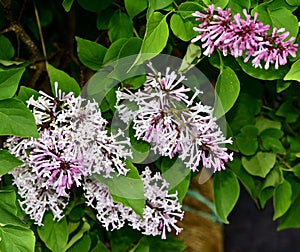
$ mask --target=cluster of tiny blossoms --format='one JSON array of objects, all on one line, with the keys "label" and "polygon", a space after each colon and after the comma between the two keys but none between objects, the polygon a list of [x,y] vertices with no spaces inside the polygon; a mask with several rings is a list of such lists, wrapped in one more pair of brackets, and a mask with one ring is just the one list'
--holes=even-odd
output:
[{"label": "cluster of tiny blossoms", "polygon": [[227,153],[226,143],[232,143],[231,139],[225,138],[213,115],[213,108],[209,106],[204,105],[200,102],[194,102],[200,91],[195,89],[193,96],[189,98],[188,93],[192,90],[181,84],[185,80],[185,76],[179,75],[167,68],[165,75],[156,71],[150,62],[148,66],[152,69],[153,73],[148,74],[147,79],[143,87],[134,93],[129,90],[117,91],[117,96],[118,104],[116,107],[120,114],[120,119],[126,123],[133,121],[133,126],[136,138],[150,143],[153,151],[158,154],[172,158],[176,155],[185,162],[185,165],[193,171],[197,171],[200,165],[206,168],[212,168],[219,171],[225,169],[225,163],[232,159],[232,154]]},{"label": "cluster of tiny blossoms", "polygon": [[269,35],[270,25],[265,25],[257,19],[258,14],[255,12],[253,19],[244,8],[243,13],[246,19],[243,19],[239,13],[234,15],[230,14],[230,9],[222,10],[219,6],[215,14],[214,5],[210,5],[203,13],[197,11],[192,14],[201,23],[193,29],[199,33],[191,42],[202,41],[202,47],[205,48],[204,55],[208,56],[212,54],[216,48],[222,51],[225,57],[229,52],[236,58],[245,55],[244,63],[248,61],[251,57],[253,66],[262,68],[261,61],[265,62],[264,68],[267,70],[270,65],[275,65],[275,69],[279,69],[279,65],[286,65],[288,54],[296,58],[297,45],[292,42],[296,39],[293,37],[287,38],[290,34],[283,28],[279,29],[275,27]]},{"label": "cluster of tiny blossoms", "polygon": [[[10,152],[25,163],[11,171],[20,196],[20,207],[39,225],[43,225],[43,216],[48,210],[52,211],[55,220],[60,220],[64,215],[64,209],[68,203],[70,188],[82,186],[84,190],[87,204],[91,206],[97,210],[97,217],[107,230],[120,229],[127,219],[133,227],[150,235],[161,235],[165,239],[165,228],[170,232],[170,224],[178,233],[180,229],[175,225],[177,221],[174,216],[182,218],[183,214],[176,195],[168,195],[166,182],[157,174],[152,179],[148,169],[141,175],[145,186],[145,197],[155,201],[155,191],[158,190],[156,199],[161,208],[158,211],[155,207],[151,208],[158,224],[148,217],[147,206],[146,204],[143,219],[130,208],[114,202],[107,187],[93,178],[92,174],[97,174],[109,179],[116,172],[119,176],[126,175],[127,171],[124,160],[128,157],[132,157],[129,139],[125,138],[121,130],[114,134],[108,134],[106,129],[107,121],[102,118],[98,103],[84,99],[80,96],[76,97],[71,93],[66,95],[59,90],[56,83],[55,99],[41,91],[38,98],[31,97],[27,102],[28,106],[33,112],[39,132],[39,138],[26,138],[12,137],[7,140],[6,145]],[[151,183],[154,179],[163,181],[163,186],[159,187],[156,183]],[[151,232],[147,229],[151,227]],[[166,194],[157,196],[162,193]],[[172,204],[171,208],[168,203]]]},{"label": "cluster of tiny blossoms", "polygon": [[168,184],[162,177],[160,173],[155,173],[153,177],[150,170],[147,166],[141,175],[144,186],[144,194],[146,202],[143,212],[143,218],[137,214],[130,208],[118,203],[114,202],[106,186],[98,183],[94,180],[87,181],[84,185],[85,195],[88,205],[96,209],[98,213],[97,217],[107,230],[112,230],[122,228],[126,223],[134,229],[141,231],[144,235],[160,235],[162,239],[166,239],[166,232],[171,232],[173,227],[177,235],[182,229],[177,226],[177,219],[182,220],[184,213],[178,200],[177,193],[173,194],[168,194]]}]

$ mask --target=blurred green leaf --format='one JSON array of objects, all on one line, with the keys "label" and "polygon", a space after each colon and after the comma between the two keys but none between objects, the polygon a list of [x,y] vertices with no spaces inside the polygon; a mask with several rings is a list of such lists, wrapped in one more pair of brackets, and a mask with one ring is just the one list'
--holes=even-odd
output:
[{"label": "blurred green leaf", "polygon": [[174,34],[179,38],[184,41],[189,41],[194,37],[198,34],[193,30],[194,24],[191,22],[187,20],[184,20],[179,14],[175,13],[174,13],[171,18],[170,22],[170,26]]},{"label": "blurred green leaf", "polygon": [[229,2],[229,0],[211,0],[211,3],[215,5],[215,7],[219,7],[223,9],[226,7]]},{"label": "blurred green leaf", "polygon": [[253,77],[258,79],[265,80],[274,80],[281,79],[285,76],[289,69],[287,65],[283,66],[280,66],[280,71],[277,71],[272,64],[268,70],[266,70],[263,68],[256,68],[252,65],[251,61],[251,57],[250,60],[246,63],[244,63],[243,59],[239,58],[236,58],[237,61],[241,67],[244,72]]},{"label": "blurred green leaf", "polygon": [[228,8],[232,9],[231,10],[231,13],[242,13],[242,10],[245,9],[248,11],[250,8],[251,4],[251,0],[230,0],[228,4]]},{"label": "blurred green leaf", "polygon": [[227,169],[227,170],[221,172],[217,172],[214,174],[213,187],[216,210],[220,219],[225,223],[229,223],[227,219],[228,216],[234,207],[239,197],[240,192],[240,188],[238,180],[236,176],[231,170]]},{"label": "blurred green leaf", "polygon": [[250,125],[246,125],[241,129],[241,133],[236,136],[235,141],[241,153],[245,155],[254,155],[258,147],[258,139],[257,141],[258,129],[254,126]]},{"label": "blurred green leaf", "polygon": [[289,228],[300,228],[300,217],[299,213],[300,205],[300,199],[299,197],[295,199],[288,210],[282,217],[277,228],[278,231],[283,230]]},{"label": "blurred green leaf", "polygon": [[7,225],[2,226],[1,224],[0,229],[0,251],[6,252],[10,251],[17,252],[31,252],[35,251],[35,237],[33,231],[28,228],[19,226]]},{"label": "blurred green leaf", "polygon": [[39,136],[36,125],[35,120],[31,111],[27,108],[25,104],[19,100],[11,98],[12,99],[8,99],[0,101],[0,121],[5,122],[0,124],[0,135],[10,135],[24,137],[37,137]]},{"label": "blurred green leaf", "polygon": [[158,54],[163,50],[167,43],[169,32],[168,25],[166,19],[167,15],[164,15],[159,12],[154,12],[150,17],[147,23],[146,27],[146,31],[142,44],[140,51],[133,65],[141,63],[145,61],[146,60],[150,59]]},{"label": "blurred green leaf", "polygon": [[58,82],[58,88],[61,90],[66,93],[73,92],[75,96],[81,95],[80,94],[81,92],[80,87],[75,79],[71,77],[66,73],[63,71],[56,68],[49,64],[48,67],[49,71],[51,88],[52,88],[52,93],[55,94],[55,82]]},{"label": "blurred green leaf", "polygon": [[295,105],[292,100],[287,100],[286,102],[282,103],[278,109],[275,114],[278,116],[281,116],[286,118],[286,122],[289,123],[295,123],[297,120],[299,116],[299,109],[296,108]]},{"label": "blurred green leaf", "polygon": [[0,71],[0,100],[11,98],[15,95],[17,89],[22,76],[25,70],[25,68],[19,68],[15,69],[7,70]]},{"label": "blurred green leaf", "polygon": [[74,1],[75,0],[63,0],[63,4],[62,2],[63,7],[65,10],[65,11],[69,12],[71,8]]},{"label": "blurred green leaf", "polygon": [[142,216],[144,208],[145,203],[144,190],[144,185],[140,177],[136,167],[131,163],[128,160],[125,167],[129,169],[129,171],[126,176],[122,176],[112,175],[113,178],[105,178],[101,175],[95,174],[92,176],[99,182],[106,185],[109,189],[111,195],[116,202],[121,202],[123,205],[131,207],[138,215]]},{"label": "blurred green leaf", "polygon": [[250,175],[257,176],[264,178],[266,177],[266,176],[270,171],[273,167],[276,161],[276,155],[275,153],[263,152],[257,152],[255,156],[253,156],[250,158],[242,157],[242,163],[244,167]]},{"label": "blurred green leaf", "polygon": [[0,35],[0,49],[1,47],[0,54],[0,59],[5,60],[10,60],[14,57],[15,51],[13,46],[10,41],[6,36],[2,35]]},{"label": "blurred green leaf", "polygon": [[168,158],[164,158],[162,159],[161,168],[162,176],[169,184],[169,192],[172,193],[178,192],[178,199],[181,204],[183,200],[189,187],[191,177],[191,173],[190,170],[186,169],[186,168],[182,160],[176,159],[171,160]]},{"label": "blurred green leaf", "polygon": [[148,1],[146,0],[138,0],[140,1],[132,0],[125,0],[124,3],[125,3],[125,7],[129,16],[131,19],[146,9],[148,5]]},{"label": "blurred green leaf", "polygon": [[118,9],[112,16],[110,20],[109,25],[108,35],[111,42],[113,42],[121,38],[129,38],[133,36],[133,25],[132,21],[128,16],[128,15],[123,12],[119,10]]},{"label": "blurred green leaf", "polygon": [[112,8],[108,8],[99,12],[98,16],[97,17],[96,23],[97,29],[102,30],[108,30],[109,28],[109,24],[110,20],[115,12],[116,11]]},{"label": "blurred green leaf", "polygon": [[112,4],[112,0],[92,0],[94,1],[86,0],[77,0],[80,6],[85,9],[89,11],[94,12],[100,11],[105,9]]},{"label": "blurred green leaf", "polygon": [[67,222],[65,217],[58,222],[54,220],[53,219],[53,214],[49,212],[44,215],[43,224],[45,225],[38,227],[38,229],[37,230],[40,238],[51,251],[56,252],[62,252],[67,244],[68,238],[68,229]]},{"label": "blurred green leaf", "polygon": [[230,67],[224,66],[223,66],[220,73],[219,77],[218,77],[215,89],[217,95],[214,108],[214,117],[219,118],[230,110],[236,101],[238,97],[240,90],[240,83],[235,73]]},{"label": "blurred green leaf", "polygon": [[292,202],[292,190],[291,186],[288,181],[284,180],[281,184],[276,187],[274,191],[274,200],[273,198],[274,213],[273,220],[274,220],[282,216],[289,208]]},{"label": "blurred green leaf", "polygon": [[284,76],[284,80],[286,81],[289,80],[294,80],[300,82],[300,70],[299,72],[300,66],[300,59],[299,59],[295,62],[294,62],[291,68],[288,73]]},{"label": "blurred green leaf", "polygon": [[36,99],[39,97],[39,93],[35,90],[34,89],[23,86],[21,86],[18,93],[17,98],[26,104],[26,102],[29,98],[33,96],[35,100]]},{"label": "blurred green leaf", "polygon": [[103,60],[107,51],[107,48],[99,44],[79,37],[75,37],[75,38],[77,42],[77,51],[79,59],[83,64],[93,70],[99,70],[103,63]]},{"label": "blurred green leaf", "polygon": [[121,38],[113,42],[107,50],[103,60],[103,64],[106,64],[111,62],[117,60],[121,49],[128,40],[127,38]]},{"label": "blurred green leaf", "polygon": [[0,176],[2,176],[6,174],[11,170],[14,168],[23,164],[24,163],[11,154],[6,150],[0,150]]},{"label": "blurred green leaf", "polygon": [[85,234],[82,239],[81,239],[76,243],[69,249],[66,251],[71,252],[88,251],[90,251],[91,243],[91,239],[89,235],[87,234]]}]

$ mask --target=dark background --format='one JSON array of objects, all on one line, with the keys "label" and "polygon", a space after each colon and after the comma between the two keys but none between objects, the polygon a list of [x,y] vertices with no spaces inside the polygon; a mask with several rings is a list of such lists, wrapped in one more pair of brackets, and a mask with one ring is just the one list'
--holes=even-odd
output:
[{"label": "dark background", "polygon": [[272,220],[273,214],[272,200],[268,202],[264,210],[258,210],[245,189],[242,189],[240,197],[237,204],[229,217],[230,224],[224,226],[224,251],[227,252],[296,252],[300,251],[300,229],[289,229],[280,231],[276,231],[278,222]]}]

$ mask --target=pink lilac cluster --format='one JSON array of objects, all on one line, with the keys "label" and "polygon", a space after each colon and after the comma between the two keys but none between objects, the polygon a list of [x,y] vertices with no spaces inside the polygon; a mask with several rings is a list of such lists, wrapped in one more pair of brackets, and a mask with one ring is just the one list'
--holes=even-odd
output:
[{"label": "pink lilac cluster", "polygon": [[208,168],[212,168],[216,171],[225,170],[225,163],[232,159],[232,154],[227,153],[226,143],[230,144],[233,140],[225,138],[213,115],[213,108],[199,102],[195,102],[196,97],[201,93],[196,87],[191,98],[187,95],[192,90],[181,83],[186,79],[183,75],[177,74],[168,67],[165,75],[156,71],[150,62],[149,66],[153,72],[147,75],[147,79],[143,87],[138,90],[134,93],[127,89],[117,91],[117,97],[118,103],[116,107],[120,114],[120,119],[127,123],[133,121],[133,128],[137,139],[146,141],[151,144],[151,148],[155,153],[172,158],[176,155],[185,162],[186,166],[193,171],[198,171],[199,165]]},{"label": "pink lilac cluster", "polygon": [[168,185],[158,172],[152,177],[148,168],[142,173],[141,177],[145,187],[145,197],[147,204],[144,211],[143,218],[135,213],[132,209],[114,201],[107,186],[100,183],[92,175],[97,174],[106,178],[111,178],[113,173],[119,176],[126,175],[127,171],[124,160],[132,155],[129,146],[129,139],[122,137],[124,133],[120,130],[114,134],[108,134],[106,129],[107,121],[103,119],[97,103],[80,97],[76,97],[71,93],[65,94],[59,90],[56,83],[55,99],[41,91],[37,100],[32,97],[27,102],[28,106],[33,112],[39,132],[39,138],[26,138],[12,137],[7,140],[6,146],[11,153],[23,161],[23,165],[12,170],[13,182],[17,187],[20,198],[19,203],[24,212],[38,225],[43,225],[44,214],[48,211],[52,212],[55,220],[59,221],[64,215],[64,210],[68,203],[71,187],[82,187],[85,193],[86,203],[97,211],[96,217],[107,230],[119,229],[127,224],[147,235],[160,235],[164,240],[167,232],[171,232],[173,227],[178,234],[181,230],[176,224],[178,219],[183,219],[183,213],[176,194],[168,194]]},{"label": "pink lilac cluster", "polygon": [[213,53],[216,48],[222,51],[224,56],[225,56],[229,53],[236,58],[245,55],[244,63],[251,60],[253,66],[262,68],[261,62],[265,62],[264,69],[269,69],[270,65],[275,65],[275,69],[279,69],[279,65],[283,65],[287,64],[287,57],[290,55],[296,58],[297,44],[293,43],[295,39],[294,37],[288,38],[289,32],[282,28],[279,29],[275,27],[269,34],[270,27],[269,25],[265,25],[257,19],[258,14],[256,12],[252,18],[244,8],[243,13],[245,17],[243,19],[239,13],[234,15],[231,14],[230,9],[224,10],[218,7],[216,13],[214,9],[214,5],[210,5],[203,14],[199,11],[194,12],[193,15],[200,24],[193,29],[200,34],[191,40],[194,43],[199,40],[202,42],[202,46],[205,50],[203,54],[209,56]]},{"label": "pink lilac cluster", "polygon": [[[35,100],[32,96],[27,102],[28,106],[32,111],[38,127],[39,138],[24,138],[12,137],[8,139],[6,145],[11,153],[24,162],[22,166],[15,169],[11,172],[14,178],[14,183],[17,187],[21,197],[20,204],[23,209],[38,225],[42,225],[43,214],[48,210],[52,211],[55,219],[59,220],[63,216],[62,212],[68,201],[70,189],[74,186],[78,187],[82,185],[84,178],[96,173],[106,177],[111,177],[112,172],[121,175],[125,175],[127,171],[124,160],[132,155],[129,147],[130,143],[129,139],[121,137],[122,131],[115,134],[108,134],[106,127],[107,121],[102,118],[98,103],[93,101],[89,101],[79,96],[75,97],[72,93],[66,95],[59,90],[56,84],[56,97],[52,98],[43,92],[40,92],[41,95]],[[58,203],[54,205],[55,199]]]},{"label": "pink lilac cluster", "polygon": [[177,226],[178,219],[182,220],[184,213],[181,205],[178,201],[177,193],[171,194],[168,193],[168,188],[169,184],[162,177],[160,173],[155,173],[152,177],[150,169],[147,166],[142,173],[141,178],[144,184],[144,194],[146,202],[142,217],[138,215],[129,207],[127,207],[119,203],[114,202],[106,185],[101,184],[95,180],[90,180],[84,183],[85,196],[89,205],[98,211],[97,217],[107,230],[119,229],[126,224],[146,235],[159,236],[163,239],[166,239],[166,233],[175,230],[177,235],[183,229]]}]

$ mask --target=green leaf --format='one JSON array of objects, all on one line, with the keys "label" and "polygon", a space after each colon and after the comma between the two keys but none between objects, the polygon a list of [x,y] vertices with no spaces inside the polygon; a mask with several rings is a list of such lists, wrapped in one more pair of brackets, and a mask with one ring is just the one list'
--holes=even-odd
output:
[{"label": "green leaf", "polygon": [[284,76],[284,80],[286,81],[289,80],[294,80],[300,82],[300,70],[299,72],[300,66],[300,59],[299,59],[295,62],[294,62],[291,68],[288,73]]},{"label": "green leaf", "polygon": [[106,54],[107,48],[95,42],[90,41],[79,37],[75,37],[75,38],[77,42],[77,51],[79,59],[83,64],[93,70],[98,70],[101,68],[105,54]]},{"label": "green leaf", "polygon": [[299,116],[299,111],[294,105],[292,100],[287,100],[286,102],[282,103],[278,109],[275,114],[278,116],[281,116],[286,118],[286,122],[288,123],[292,123],[296,122]]},{"label": "green leaf", "polygon": [[92,176],[99,182],[106,185],[109,189],[111,195],[116,202],[121,202],[123,205],[131,207],[135,212],[141,216],[143,215],[143,212],[145,203],[144,190],[144,186],[142,181],[139,175],[136,167],[131,163],[127,160],[126,167],[130,169],[126,176],[122,176],[112,175],[112,178],[105,178],[101,175],[95,174]]},{"label": "green leaf", "polygon": [[249,0],[230,0],[228,4],[228,9],[229,7],[231,9],[231,13],[242,13],[242,10],[245,9],[248,11],[249,10],[251,5],[251,1]]},{"label": "green leaf", "polygon": [[284,134],[285,133],[281,130],[276,128],[268,128],[264,130],[263,129],[263,133],[262,131],[260,135],[261,138],[269,136],[269,137],[273,137],[277,139],[280,139]]},{"label": "green leaf", "polygon": [[202,53],[201,47],[196,45],[192,43],[191,42],[188,46],[186,53],[182,61],[182,63],[178,71],[183,73],[188,71],[191,68],[201,61],[201,59],[200,57]]},{"label": "green leaf", "polygon": [[183,199],[184,198],[189,187],[191,175],[191,172],[187,169],[182,161],[178,159],[174,159],[170,160],[169,158],[163,158],[161,165],[161,168],[162,176],[169,184],[169,192],[174,193],[177,191],[178,195],[178,199],[181,203]]},{"label": "green leaf", "polygon": [[271,199],[273,195],[274,189],[273,187],[269,187],[265,189],[260,193],[259,197],[261,208],[263,209],[268,201],[269,200]]},{"label": "green leaf", "polygon": [[110,251],[104,244],[101,240],[98,240],[96,246],[90,251],[93,252],[101,252],[99,251],[104,252],[110,252]]},{"label": "green leaf", "polygon": [[68,252],[73,252],[86,251],[90,251],[91,243],[91,239],[89,235],[87,234],[85,234],[82,239],[81,239],[77,242],[69,249],[68,248]]},{"label": "green leaf", "polygon": [[299,0],[286,0],[286,2],[290,5],[295,6],[299,6],[300,4]]},{"label": "green leaf", "polygon": [[275,129],[280,130],[281,128],[281,123],[278,121],[269,120],[269,119],[262,117],[258,117],[256,121],[255,126],[259,131],[259,133],[260,133],[267,129]]},{"label": "green leaf", "polygon": [[185,251],[186,250],[186,246],[184,245],[183,241],[178,239],[179,238],[174,237],[171,235],[167,235],[167,239],[163,240],[158,237],[148,236],[146,238],[148,243],[150,247],[150,252],[164,252],[168,251],[177,252]]},{"label": "green leaf", "polygon": [[282,92],[288,88],[289,88],[292,83],[291,81],[286,81],[288,82],[281,80],[277,80],[276,83],[276,91],[277,93],[281,93]]},{"label": "green leaf", "polygon": [[71,8],[74,1],[75,0],[63,0],[63,4],[62,2],[63,7],[65,10],[65,11],[69,12]]},{"label": "green leaf", "polygon": [[220,117],[230,110],[234,104],[238,97],[240,90],[240,83],[235,73],[230,67],[224,66],[221,69],[221,70],[220,74],[217,80],[216,87],[215,86],[217,96],[216,97],[214,113],[214,116],[218,118]]},{"label": "green leaf", "polygon": [[290,33],[288,37],[297,37],[298,32],[299,28],[298,21],[297,17],[289,10],[286,8],[282,7],[280,8],[272,9],[271,12],[268,8],[268,10],[272,23],[273,27],[282,28],[284,28]]},{"label": "green leaf", "polygon": [[40,94],[35,90],[34,89],[23,86],[21,86],[17,96],[17,98],[26,104],[26,101],[33,96],[35,100],[36,99],[38,98]]},{"label": "green leaf", "polygon": [[271,151],[275,153],[285,154],[285,150],[281,142],[276,138],[269,136],[263,136],[265,137],[261,137],[262,144],[265,150],[267,151]]},{"label": "green leaf", "polygon": [[246,63],[244,63],[243,59],[239,58],[236,58],[236,59],[238,63],[241,67],[244,72],[253,77],[258,79],[265,80],[273,80],[282,79],[286,74],[289,70],[288,66],[287,65],[283,66],[280,66],[280,70],[276,70],[272,64],[268,70],[266,70],[263,68],[254,68],[256,67],[252,66],[251,59]]},{"label": "green leaf", "polygon": [[239,197],[240,191],[240,187],[236,176],[232,171],[227,169],[227,170],[220,172],[215,173],[213,183],[215,204],[217,213],[219,217],[223,222],[227,224],[229,223],[227,219],[228,216],[234,207]]},{"label": "green leaf", "polygon": [[213,0],[210,2],[216,6],[214,7],[219,7],[223,9],[226,7],[229,1],[230,0]]},{"label": "green leaf", "polygon": [[195,11],[199,11],[203,10],[203,5],[202,7],[199,3],[195,2],[187,1],[189,2],[183,2],[178,8],[177,14],[178,13],[179,13],[183,19],[191,18],[191,20],[195,20],[195,19],[192,15]]},{"label": "green leaf", "polygon": [[6,226],[0,226],[0,251],[7,252],[5,251],[22,252],[31,252],[35,251],[35,237],[33,231],[27,228],[18,226],[8,225],[4,225]]},{"label": "green leaf", "polygon": [[103,64],[106,64],[118,59],[118,56],[122,47],[124,47],[124,44],[129,40],[126,38],[122,38],[113,42],[107,50],[103,60]]},{"label": "green leaf", "polygon": [[196,33],[193,29],[194,25],[191,21],[185,20],[179,15],[180,14],[174,13],[171,18],[170,22],[170,26],[175,36],[176,36],[182,40],[185,41],[189,41],[198,34]]},{"label": "green leaf", "polygon": [[295,175],[296,176],[300,176],[300,163],[299,163],[292,168],[294,169],[292,169]]},{"label": "green leaf", "polygon": [[258,139],[257,141],[258,129],[254,126],[250,125],[246,125],[241,129],[241,133],[237,135],[235,141],[241,153],[245,155],[254,155],[258,147]]},{"label": "green leaf", "polygon": [[80,87],[75,79],[71,77],[66,73],[63,71],[56,68],[49,64],[48,66],[50,78],[50,81],[52,89],[52,93],[55,94],[55,82],[58,82],[58,88],[62,90],[62,91],[66,93],[73,92],[75,96],[76,96],[80,95],[81,89],[80,91]]},{"label": "green leaf", "polygon": [[132,249],[132,244],[134,244],[138,242],[138,240],[142,237],[141,232],[140,232],[129,227],[124,227],[124,228],[117,230],[113,230],[115,231],[111,232],[110,240],[111,250],[113,252],[119,252],[130,251],[131,247]]},{"label": "green leaf", "polygon": [[299,213],[300,205],[300,199],[299,197],[295,199],[288,210],[283,216],[281,219],[277,228],[279,231],[282,230],[289,228],[300,228],[300,217]]},{"label": "green leaf", "polygon": [[169,31],[168,26],[166,19],[167,15],[164,16],[164,15],[159,12],[154,12],[150,17],[147,23],[146,27],[146,31],[139,54],[136,59],[133,65],[138,64],[144,62],[144,61],[152,58],[161,52],[164,48],[166,46],[169,35]]},{"label": "green leaf", "polygon": [[119,10],[113,14],[113,15],[110,20],[109,25],[108,35],[111,42],[113,42],[121,38],[129,38],[133,36],[133,25],[132,21],[128,16],[128,15],[123,12]]},{"label": "green leaf", "polygon": [[99,13],[97,17],[96,23],[97,29],[102,30],[108,30],[109,28],[109,23],[111,18],[115,12],[115,10],[111,8],[108,8],[100,12]]},{"label": "green leaf", "polygon": [[68,229],[67,222],[65,217],[61,220],[58,222],[53,220],[53,214],[49,212],[44,215],[44,217],[43,222],[44,226],[39,226],[37,230],[39,235],[41,239],[50,250],[54,252],[59,252],[64,251],[64,249],[67,243],[68,239]]},{"label": "green leaf", "polygon": [[150,250],[149,244],[147,240],[147,237],[145,236],[143,237],[139,240],[139,242],[128,252],[149,252]]},{"label": "green leaf", "polygon": [[0,35],[0,48],[1,46],[0,55],[0,59],[5,60],[10,60],[14,57],[15,51],[13,46],[8,38],[3,35]]},{"label": "green leaf", "polygon": [[1,100],[13,97],[15,94],[18,87],[18,85],[23,74],[25,70],[25,68],[19,68],[15,69],[0,71],[0,100]]},{"label": "green leaf", "polygon": [[11,98],[12,99],[8,99],[0,101],[0,121],[5,123],[0,123],[0,135],[11,135],[23,137],[37,137],[39,136],[36,125],[35,120],[31,111],[27,108],[25,104],[19,100]]},{"label": "green leaf", "polygon": [[284,179],[283,183],[277,186],[274,191],[274,200],[273,198],[274,213],[273,220],[274,220],[280,217],[284,214],[286,213],[286,212],[289,208],[292,202],[292,188],[289,182],[285,180]]},{"label": "green leaf", "polygon": [[5,60],[0,59],[0,64],[2,64],[4,66],[11,66],[15,65],[18,66],[23,64],[25,65],[29,65],[29,63],[25,63],[21,61]]},{"label": "green leaf", "polygon": [[[16,192],[13,190],[0,190],[0,208],[1,208],[7,211],[11,214],[16,215],[18,210],[17,211],[16,200]],[[4,224],[5,226],[5,219],[4,221],[2,220],[0,226]],[[17,225],[19,225],[19,219],[15,224]],[[14,225],[14,223],[8,223],[13,225]],[[24,224],[20,225],[23,226],[23,225]]]},{"label": "green leaf", "polygon": [[260,177],[265,178],[266,176],[270,171],[273,167],[276,161],[276,155],[275,153],[261,152],[257,152],[256,155],[250,158],[242,157],[242,164],[249,174]]},{"label": "green leaf", "polygon": [[255,177],[252,176],[243,169],[241,162],[242,161],[238,158],[236,157],[232,160],[234,161],[229,162],[228,165],[237,176],[254,201],[256,202],[256,193],[257,195],[256,182]]},{"label": "green leaf", "polygon": [[10,154],[7,150],[0,150],[0,176],[2,176],[6,174],[14,168],[23,164],[23,162],[18,159],[14,156]]},{"label": "green leaf", "polygon": [[124,3],[125,3],[125,7],[129,16],[131,19],[143,11],[147,8],[148,2],[147,0],[138,0],[140,1],[132,0],[125,0]]},{"label": "green leaf", "polygon": [[133,156],[132,161],[134,163],[141,163],[148,157],[150,150],[150,144],[144,141],[138,140],[137,140],[135,136],[134,137],[135,132],[131,126],[129,129],[129,133],[131,148]]},{"label": "green leaf", "polygon": [[105,9],[112,4],[112,0],[92,0],[94,1],[86,0],[77,0],[80,6],[85,9],[89,11],[94,12],[100,11]]}]

